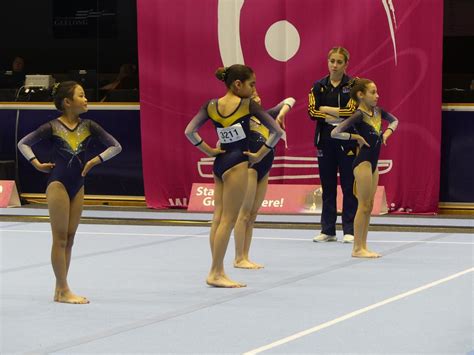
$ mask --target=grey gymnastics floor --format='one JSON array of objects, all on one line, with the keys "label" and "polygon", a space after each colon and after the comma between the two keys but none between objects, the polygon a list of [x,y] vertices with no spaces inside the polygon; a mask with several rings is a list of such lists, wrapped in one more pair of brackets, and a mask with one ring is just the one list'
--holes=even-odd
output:
[{"label": "grey gymnastics floor", "polygon": [[226,258],[226,271],[233,279],[247,283],[248,287],[240,289],[220,289],[207,287],[204,282],[210,263],[207,227],[195,227],[81,224],[77,234],[69,280],[73,291],[90,298],[90,305],[57,304],[52,301],[54,279],[49,260],[51,238],[49,223],[0,222],[1,354],[93,354],[230,353],[395,354],[465,354],[473,351],[474,317],[473,293],[474,235],[469,233],[452,233],[369,232],[369,246],[385,256],[374,261],[350,258],[351,245],[339,243],[316,244],[311,241],[316,231],[300,229],[255,229],[251,258],[266,265],[264,270],[241,270],[232,268],[233,242],[231,238]]},{"label": "grey gymnastics floor", "polygon": [[[104,206],[98,207],[92,207],[86,206],[82,214],[83,218],[98,220],[113,220],[113,223],[121,223],[131,221],[138,223],[142,221],[160,221],[193,222],[206,222],[212,220],[212,213],[198,213],[188,212],[184,210],[155,210],[143,208],[126,208],[124,209]],[[430,215],[404,215],[389,214],[385,215],[372,216],[370,222],[373,227],[378,226],[391,226],[396,227],[407,226],[432,228],[434,227],[457,228],[463,228],[470,229],[474,234],[474,219],[470,216]],[[257,217],[257,223],[304,224],[320,224],[320,214],[300,214],[296,215],[272,214],[259,214]],[[9,217],[15,218],[22,217],[45,217],[49,215],[46,204],[35,204],[12,208],[0,208],[0,221]],[[341,216],[337,216],[337,224],[341,225]]]}]

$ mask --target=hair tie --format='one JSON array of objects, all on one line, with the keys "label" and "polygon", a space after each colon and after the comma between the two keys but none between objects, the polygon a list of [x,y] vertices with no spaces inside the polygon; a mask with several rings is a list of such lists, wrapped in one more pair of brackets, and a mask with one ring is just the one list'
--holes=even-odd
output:
[{"label": "hair tie", "polygon": [[223,73],[222,76],[222,81],[224,81],[225,82],[227,78],[228,74],[228,67],[224,67]]}]

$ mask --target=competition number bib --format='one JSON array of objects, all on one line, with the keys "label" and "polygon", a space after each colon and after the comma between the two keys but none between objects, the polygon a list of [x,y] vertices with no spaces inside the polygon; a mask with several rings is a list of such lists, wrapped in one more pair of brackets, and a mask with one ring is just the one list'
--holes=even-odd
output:
[{"label": "competition number bib", "polygon": [[217,135],[218,133],[220,143],[232,143],[246,138],[245,132],[244,132],[243,128],[240,123],[227,127],[223,128],[217,128]]}]

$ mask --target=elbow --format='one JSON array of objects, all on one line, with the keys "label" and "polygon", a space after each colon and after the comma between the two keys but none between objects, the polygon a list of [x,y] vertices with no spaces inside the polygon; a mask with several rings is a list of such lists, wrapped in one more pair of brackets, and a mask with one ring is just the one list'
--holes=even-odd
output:
[{"label": "elbow", "polygon": [[337,138],[337,134],[336,129],[333,129],[331,132],[331,138]]},{"label": "elbow", "polygon": [[121,152],[122,151],[122,147],[120,143],[117,142],[116,146],[115,147],[117,151],[117,154]]},{"label": "elbow", "polygon": [[188,140],[193,134],[193,131],[189,125],[185,128],[185,129],[184,133],[187,138],[188,136]]},{"label": "elbow", "polygon": [[193,143],[194,139],[193,141],[193,136],[194,136],[192,131],[185,130],[185,132],[184,133],[188,140]]}]

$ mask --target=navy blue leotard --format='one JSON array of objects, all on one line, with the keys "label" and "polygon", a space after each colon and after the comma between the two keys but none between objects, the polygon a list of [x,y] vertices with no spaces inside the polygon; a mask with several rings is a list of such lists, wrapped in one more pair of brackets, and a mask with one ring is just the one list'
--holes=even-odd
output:
[{"label": "navy blue leotard", "polygon": [[52,141],[53,145],[53,153],[51,161],[55,165],[51,172],[48,180],[48,184],[54,181],[58,181],[63,184],[71,200],[74,197],[84,184],[84,177],[80,176],[86,162],[85,157],[87,147],[91,139],[94,137],[98,138],[108,148],[99,155],[100,161],[105,161],[113,157],[121,151],[121,147],[117,140],[110,135],[99,125],[93,121],[86,119],[80,121],[74,129],[70,129],[60,119],[55,119],[44,124],[37,129],[26,136],[18,143],[19,150],[30,162],[36,158],[31,148],[35,144],[44,139],[48,139]]},{"label": "navy blue leotard", "polygon": [[382,120],[388,121],[389,125],[387,129],[395,130],[398,125],[398,119],[389,113],[376,106],[371,115],[359,109],[356,110],[353,115],[335,127],[331,133],[332,138],[347,140],[351,139],[351,134],[343,131],[346,131],[352,127],[355,127],[356,133],[364,138],[370,147],[365,146],[365,145],[360,148],[353,164],[353,168],[357,167],[361,162],[366,161],[371,162],[372,172],[376,171],[382,140]]},{"label": "navy blue leotard", "polygon": [[[197,132],[202,125],[209,119],[210,119],[216,128],[219,136],[221,149],[226,152],[216,156],[214,163],[213,170],[215,176],[222,179],[224,173],[231,168],[242,162],[248,161],[248,156],[242,153],[250,149],[250,138],[251,134],[250,125],[250,120],[252,116],[263,122],[270,132],[269,136],[264,144],[272,148],[277,142],[283,132],[275,122],[273,118],[267,113],[254,101],[250,99],[242,99],[236,109],[230,115],[224,116],[219,112],[217,98],[207,102],[200,110],[187,126],[185,133],[189,140],[196,146],[202,143],[202,139]],[[234,127],[239,128],[235,132],[239,132],[234,139]],[[223,133],[221,129],[227,129]]]}]

